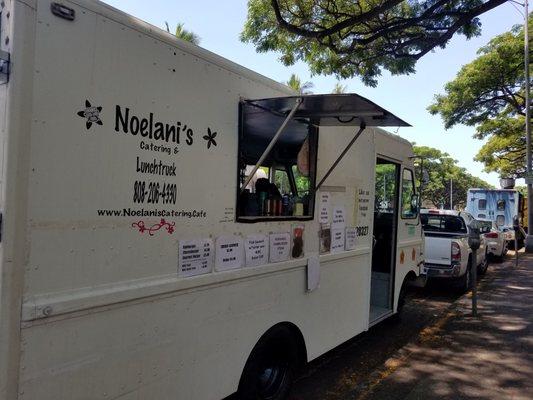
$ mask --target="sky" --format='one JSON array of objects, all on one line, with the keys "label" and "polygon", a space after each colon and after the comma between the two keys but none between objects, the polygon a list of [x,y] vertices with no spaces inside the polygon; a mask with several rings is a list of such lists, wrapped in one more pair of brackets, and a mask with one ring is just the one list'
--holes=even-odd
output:
[{"label": "sky", "polygon": [[[409,128],[400,128],[397,133],[418,145],[432,146],[448,153],[466,170],[499,188],[499,178],[497,173],[483,173],[483,164],[472,160],[484,142],[472,138],[475,128],[460,125],[445,131],[440,117],[430,115],[427,109],[436,94],[443,93],[445,84],[454,78],[461,67],[475,58],[477,50],[495,36],[509,30],[512,26],[523,22],[523,16],[508,2],[481,16],[482,36],[467,40],[462,36],[455,36],[445,49],[438,49],[427,55],[418,62],[415,75],[392,76],[384,71],[376,88],[366,87],[357,77],[340,82],[347,87],[347,92],[360,94],[395,114],[413,126]],[[201,37],[200,46],[279,82],[286,82],[293,72],[303,80],[313,82],[313,93],[330,93],[337,82],[334,76],[311,76],[308,67],[302,63],[287,67],[282,64],[277,53],[257,53],[253,45],[242,43],[239,38],[247,13],[247,0],[150,0],[104,0],[108,4],[149,23],[164,29],[166,20],[173,31],[177,22],[184,23],[184,28],[194,32]]]}]

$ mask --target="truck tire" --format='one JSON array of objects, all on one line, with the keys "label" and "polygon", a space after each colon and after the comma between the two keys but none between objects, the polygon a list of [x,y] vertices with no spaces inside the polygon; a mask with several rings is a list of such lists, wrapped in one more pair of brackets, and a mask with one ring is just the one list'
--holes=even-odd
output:
[{"label": "truck tire", "polygon": [[500,256],[500,261],[504,261],[503,260],[507,254],[508,250],[508,243],[506,240],[503,245],[502,252]]},{"label": "truck tire", "polygon": [[401,322],[402,316],[402,311],[404,307],[405,304],[408,285],[408,278],[405,278],[402,284],[399,295],[398,296],[398,302],[397,309],[396,313],[392,316],[389,319],[395,323],[397,323]]},{"label": "truck tire", "polygon": [[246,363],[240,380],[238,392],[238,398],[242,400],[282,400],[286,399],[290,391],[298,365],[298,344],[290,330],[286,327],[282,326],[275,326],[262,337],[253,349]]},{"label": "truck tire", "polygon": [[472,263],[470,258],[469,260],[467,268],[467,269],[464,275],[460,277],[458,281],[457,288],[458,292],[462,294],[468,292],[471,288],[471,271]]}]

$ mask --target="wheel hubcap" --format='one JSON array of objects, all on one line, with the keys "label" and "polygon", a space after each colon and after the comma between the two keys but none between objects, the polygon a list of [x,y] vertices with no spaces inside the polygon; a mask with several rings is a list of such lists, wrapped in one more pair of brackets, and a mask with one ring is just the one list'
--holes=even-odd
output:
[{"label": "wheel hubcap", "polygon": [[276,364],[270,364],[266,366],[261,370],[258,378],[259,390],[261,394],[262,398],[267,399],[274,397],[279,391],[282,387],[287,371],[288,366],[284,363],[278,363]]}]

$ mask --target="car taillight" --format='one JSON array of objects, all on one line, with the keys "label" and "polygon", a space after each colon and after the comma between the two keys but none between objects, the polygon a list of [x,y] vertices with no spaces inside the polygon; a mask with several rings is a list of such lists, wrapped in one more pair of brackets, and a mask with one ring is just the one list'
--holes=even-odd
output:
[{"label": "car taillight", "polygon": [[496,232],[490,232],[484,235],[486,236],[484,237],[489,238],[498,238],[498,233]]},{"label": "car taillight", "polygon": [[454,261],[460,261],[461,259],[461,251],[460,247],[458,243],[452,242],[451,245],[451,260]]}]

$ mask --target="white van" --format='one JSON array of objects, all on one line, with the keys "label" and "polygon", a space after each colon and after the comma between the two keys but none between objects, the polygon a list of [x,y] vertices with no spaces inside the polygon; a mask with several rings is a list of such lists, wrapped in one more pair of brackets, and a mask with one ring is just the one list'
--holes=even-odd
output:
[{"label": "white van", "polygon": [[4,400],[159,399],[219,399],[238,391],[243,398],[284,398],[297,368],[400,310],[406,283],[419,275],[422,241],[413,176],[411,143],[376,127],[405,126],[405,122],[365,98],[353,94],[297,96],[286,87],[94,0],[7,0],[1,3],[0,104],[1,143],[0,208],[2,215],[0,258],[0,398]]}]

